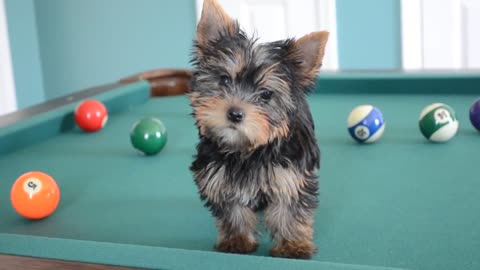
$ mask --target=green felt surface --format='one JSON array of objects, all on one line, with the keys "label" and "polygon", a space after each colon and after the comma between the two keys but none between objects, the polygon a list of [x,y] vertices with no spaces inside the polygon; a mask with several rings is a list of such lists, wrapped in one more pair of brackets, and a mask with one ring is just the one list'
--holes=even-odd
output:
[{"label": "green felt surface", "polygon": [[[0,252],[5,253],[169,269],[248,269],[254,267],[265,269],[291,268],[318,269],[373,269],[387,267],[402,269],[480,269],[480,237],[480,184],[478,173],[480,134],[472,129],[468,121],[468,108],[477,96],[470,95],[347,95],[320,94],[309,97],[322,150],[321,189],[321,204],[316,216],[315,239],[320,251],[311,261],[300,261],[268,258],[268,250],[271,246],[268,235],[262,236],[260,250],[251,255],[226,255],[212,251],[216,235],[213,219],[200,202],[188,168],[193,154],[197,135],[186,97],[174,97],[149,100],[141,105],[129,106],[112,114],[106,127],[100,133],[86,134],[75,128],[26,147],[0,156]],[[30,170],[41,170],[53,176],[60,186],[62,199],[58,209],[50,218],[37,222],[26,221],[15,214],[9,203],[9,189],[19,175]],[[445,102],[455,109],[461,125],[458,137],[446,144],[429,144],[420,133],[417,120],[422,107],[434,102]],[[371,103],[383,111],[387,125],[383,138],[375,145],[359,145],[347,136],[346,119],[351,109],[361,103]],[[170,141],[159,155],[148,157],[139,155],[129,144],[129,130],[135,121],[146,116],[158,117],[166,124]]]}]

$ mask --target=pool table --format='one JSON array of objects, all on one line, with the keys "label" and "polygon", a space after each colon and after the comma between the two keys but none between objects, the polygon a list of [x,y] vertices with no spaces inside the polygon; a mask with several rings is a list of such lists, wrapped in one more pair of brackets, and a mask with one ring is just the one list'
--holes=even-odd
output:
[{"label": "pool table", "polygon": [[[194,154],[197,135],[187,97],[190,70],[164,70],[160,69],[132,75],[112,83],[87,89],[0,117],[0,269],[21,269],[28,265],[48,265],[43,270],[58,264],[63,269],[80,269],[80,265],[108,269],[132,268],[151,269],[252,269],[407,270],[480,269],[480,154],[480,134],[471,125],[468,119],[469,106],[480,96],[480,73],[378,71],[321,73],[313,93],[308,98],[316,125],[316,135],[322,151],[320,175],[320,206],[315,216],[315,242],[320,250],[311,260],[296,260],[269,257],[268,251],[272,246],[267,232],[263,231],[258,251],[248,255],[228,254],[215,251],[216,230],[213,218],[201,202],[188,168]],[[10,202],[10,189],[17,177],[26,172],[35,170],[46,172],[56,180],[61,192],[61,201],[55,212],[46,219],[35,221],[23,219],[13,209]],[[443,101],[453,107],[460,122],[458,134],[448,143],[430,143],[421,134],[417,124],[420,112],[427,104]],[[377,143],[365,145],[356,143],[349,135],[346,128],[348,114],[355,106],[367,103],[379,107],[386,120],[386,131]],[[129,139],[130,128],[138,119],[152,116],[161,119],[167,127],[168,141],[164,149],[155,156],[143,156],[131,146]],[[73,112],[78,103],[87,98],[94,98],[104,102],[110,112],[108,122],[100,132],[83,133],[73,122]]]}]

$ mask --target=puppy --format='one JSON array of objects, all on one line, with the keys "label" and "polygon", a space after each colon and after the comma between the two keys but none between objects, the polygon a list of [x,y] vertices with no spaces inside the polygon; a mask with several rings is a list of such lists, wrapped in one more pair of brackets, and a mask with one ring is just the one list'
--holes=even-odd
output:
[{"label": "puppy", "polygon": [[271,256],[304,259],[310,258],[318,250],[312,240],[314,233],[313,224],[315,211],[318,206],[318,172],[320,165],[320,151],[315,136],[313,119],[305,97],[312,91],[318,73],[321,67],[329,32],[314,32],[297,39],[288,39],[261,44],[242,30],[237,21],[231,19],[215,0],[205,0],[200,20],[198,24],[192,59],[193,69],[189,99],[199,136],[196,154],[190,168],[201,199],[215,218],[219,236],[214,248],[221,252],[236,253],[252,253],[258,248],[257,235],[258,213],[263,212],[266,227],[276,245],[270,251]]}]

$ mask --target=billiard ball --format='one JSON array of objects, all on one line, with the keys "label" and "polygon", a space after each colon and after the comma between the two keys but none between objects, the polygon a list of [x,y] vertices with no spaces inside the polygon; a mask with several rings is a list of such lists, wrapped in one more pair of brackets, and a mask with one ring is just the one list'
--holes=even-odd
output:
[{"label": "billiard ball", "polygon": [[141,119],[134,123],[131,130],[130,135],[130,140],[133,147],[143,154],[146,155],[154,155],[158,153],[163,149],[167,142],[167,130],[163,122],[157,118],[151,117]]},{"label": "billiard ball", "polygon": [[74,117],[75,115],[75,120],[78,126],[83,130],[87,132],[96,132],[104,127],[108,120],[108,112],[105,106],[102,102],[93,99],[89,99],[82,102],[76,107]]},{"label": "billiard ball", "polygon": [[24,218],[35,220],[46,218],[52,214],[56,209],[60,200],[60,190],[55,180],[49,175],[43,172],[33,171],[24,174],[17,178],[11,189],[11,203],[15,211]]},{"label": "billiard ball", "polygon": [[469,112],[470,119],[471,123],[476,130],[480,131],[480,99],[477,99],[472,105]]},{"label": "billiard ball", "polygon": [[350,135],[356,142],[361,143],[373,143],[379,140],[382,136],[384,132],[386,123],[383,116],[382,112],[377,108],[371,105],[368,104],[364,105],[360,105],[354,108],[350,113],[347,120],[348,131]]},{"label": "billiard ball", "polygon": [[446,142],[450,140],[456,135],[459,128],[459,123],[456,117],[455,111],[449,105],[442,103],[434,103],[427,106],[421,111],[419,119],[419,126],[421,133],[424,137],[430,141],[439,143]]}]

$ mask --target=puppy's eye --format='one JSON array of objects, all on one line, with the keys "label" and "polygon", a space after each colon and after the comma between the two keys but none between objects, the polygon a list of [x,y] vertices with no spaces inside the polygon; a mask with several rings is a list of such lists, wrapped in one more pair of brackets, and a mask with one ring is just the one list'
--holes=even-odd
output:
[{"label": "puppy's eye", "polygon": [[267,90],[265,91],[260,94],[260,98],[264,101],[268,101],[272,98],[273,92],[274,91]]},{"label": "puppy's eye", "polygon": [[232,82],[230,77],[226,75],[222,75],[220,78],[220,84],[223,86],[229,86],[231,83]]}]

